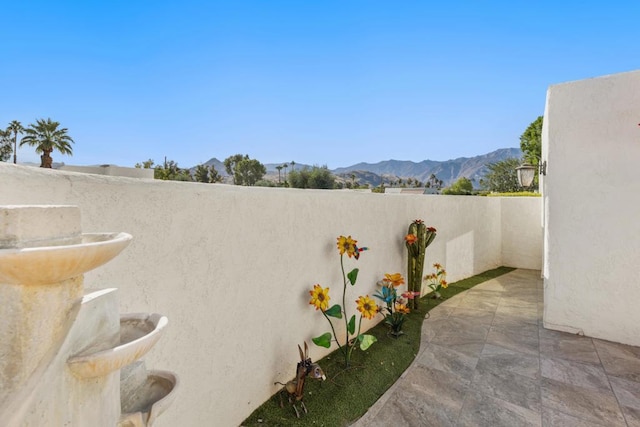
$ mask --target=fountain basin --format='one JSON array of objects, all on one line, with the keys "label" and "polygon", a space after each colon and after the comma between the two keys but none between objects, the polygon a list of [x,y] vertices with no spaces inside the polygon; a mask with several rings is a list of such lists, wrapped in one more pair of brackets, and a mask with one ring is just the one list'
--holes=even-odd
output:
[{"label": "fountain basin", "polygon": [[142,357],[156,344],[168,323],[167,317],[159,314],[148,314],[134,313],[122,315],[120,319],[120,344],[113,348],[94,353],[74,356],[67,361],[67,365],[75,375],[84,378],[91,378],[104,376],[134,362]]},{"label": "fountain basin", "polygon": [[146,379],[134,389],[129,391],[125,394],[121,395],[121,416],[117,427],[148,427],[152,425],[156,418],[162,414],[172,404],[175,399],[177,389],[179,382],[178,378],[173,372],[154,370],[146,371]]},{"label": "fountain basin", "polygon": [[41,285],[57,283],[80,275],[104,264],[116,256],[130,243],[132,236],[127,233],[86,233],[81,235],[80,243],[74,244],[69,244],[68,240],[60,239],[59,244],[54,240],[49,246],[0,249],[0,283],[10,284]]}]

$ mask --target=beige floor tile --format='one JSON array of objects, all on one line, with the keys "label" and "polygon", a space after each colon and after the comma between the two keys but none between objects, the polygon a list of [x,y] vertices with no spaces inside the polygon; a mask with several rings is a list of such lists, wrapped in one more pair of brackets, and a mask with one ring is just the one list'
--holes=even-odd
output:
[{"label": "beige floor tile", "polygon": [[585,363],[600,364],[600,359],[590,338],[582,337],[571,337],[567,338],[540,338],[540,354],[545,357],[552,358],[556,358],[575,361]]},{"label": "beige floor tile", "polygon": [[474,323],[489,325],[493,322],[494,315],[494,311],[479,310],[474,308],[462,307],[459,306],[451,311],[451,315],[456,318],[470,321]]},{"label": "beige floor tile", "polygon": [[497,307],[495,316],[494,320],[497,319],[507,319],[529,323],[536,324],[539,324],[540,316],[537,309],[524,309],[517,307],[502,306],[504,307]]},{"label": "beige floor tile", "polygon": [[415,365],[401,381],[394,394],[387,400],[374,417],[364,417],[354,426],[455,426],[465,397],[469,390],[467,385],[460,381],[456,377],[444,372]]},{"label": "beige floor tile", "polygon": [[501,329],[500,326],[492,326],[492,327],[488,334],[486,342],[493,345],[503,347],[515,351],[537,356],[539,355],[539,339],[537,334],[523,334],[516,330],[511,330]]},{"label": "beige floor tile", "polygon": [[609,383],[609,379],[605,373],[604,369],[598,365],[588,364],[560,359],[554,359],[543,357],[540,361],[541,374],[543,378],[547,378],[578,387],[586,388],[607,393],[611,391],[611,387]]},{"label": "beige floor tile", "polygon": [[478,360],[478,357],[472,357],[454,350],[450,348],[441,346],[435,344],[431,344],[419,355],[415,361],[416,365],[445,372],[454,376],[462,382],[469,384],[473,377]]},{"label": "beige floor tile", "polygon": [[467,397],[461,412],[457,425],[473,427],[482,426],[500,427],[541,426],[541,419],[540,412],[521,407],[497,398],[477,392],[472,391]]},{"label": "beige floor tile", "polygon": [[500,368],[496,369],[491,366],[481,364],[477,369],[471,385],[472,390],[506,401],[518,406],[534,411],[541,412],[540,389],[540,385],[538,380],[533,379]]},{"label": "beige floor tile", "polygon": [[624,407],[632,408],[640,411],[640,383],[633,381],[631,381],[621,378],[610,376],[609,380],[620,405]]},{"label": "beige floor tile", "polygon": [[553,409],[544,407],[542,411],[542,425],[545,427],[606,427],[609,425],[605,422],[590,422],[558,411]]},{"label": "beige floor tile", "polygon": [[490,325],[477,322],[472,319],[468,319],[456,317],[449,317],[449,318],[437,320],[432,322],[427,320],[425,326],[436,331],[436,334],[446,334],[455,333],[463,335],[469,335],[486,337],[486,335],[490,329]]},{"label": "beige floor tile", "polygon": [[478,357],[484,348],[486,339],[486,334],[482,335],[461,334],[453,332],[454,333],[441,334],[437,334],[429,343],[443,346],[471,357]]},{"label": "beige floor tile", "polygon": [[640,348],[596,339],[593,342],[602,363],[607,374],[627,379],[633,381],[640,382]]},{"label": "beige floor tile", "polygon": [[539,357],[523,353],[510,350],[502,347],[486,344],[482,352],[478,361],[477,368],[479,369],[502,370],[515,373],[537,381],[540,377],[540,364]]},{"label": "beige floor tile", "polygon": [[621,410],[615,397],[612,392],[607,393],[570,385],[551,379],[543,378],[541,382],[541,387],[542,405],[566,414],[594,423],[607,423],[608,426],[625,426],[626,424]]},{"label": "beige floor tile", "polygon": [[539,334],[539,329],[538,325],[530,323],[512,320],[508,318],[500,317],[492,324],[492,330],[498,330],[510,333],[521,334],[521,335],[532,336],[538,338]]},{"label": "beige floor tile", "polygon": [[622,410],[628,427],[640,427],[640,409],[625,407],[623,405]]},{"label": "beige floor tile", "polygon": [[500,302],[500,298],[487,298],[483,296],[478,294],[473,295],[464,297],[457,307],[466,308],[487,311],[491,312],[495,312]]}]

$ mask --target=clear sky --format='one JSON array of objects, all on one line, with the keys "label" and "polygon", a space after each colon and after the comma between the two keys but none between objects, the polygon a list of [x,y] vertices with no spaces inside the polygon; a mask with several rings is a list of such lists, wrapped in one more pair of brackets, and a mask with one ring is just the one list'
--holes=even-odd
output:
[{"label": "clear sky", "polygon": [[[166,157],[185,167],[242,152],[265,163],[292,161],[336,167],[386,160],[439,160],[483,154],[499,148],[519,146],[519,135],[544,109],[546,90],[551,84],[640,69],[640,1],[476,1],[356,0],[306,1],[256,0],[200,1],[190,0],[38,1],[4,1],[0,29],[0,127],[15,119],[26,125],[40,118],[52,118],[68,129],[75,142],[73,157],[53,153],[54,160],[77,165],[110,164],[129,166],[150,158],[160,162]],[[40,161],[31,146],[18,151],[18,161]]]}]

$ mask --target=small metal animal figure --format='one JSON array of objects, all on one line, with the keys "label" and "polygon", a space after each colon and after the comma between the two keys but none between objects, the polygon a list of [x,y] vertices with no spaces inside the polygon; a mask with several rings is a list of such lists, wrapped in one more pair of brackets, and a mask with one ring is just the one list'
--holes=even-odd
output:
[{"label": "small metal animal figure", "polygon": [[[300,413],[295,403],[300,402],[300,405],[304,412],[305,413],[309,413],[303,401],[304,393],[304,386],[306,377],[310,376],[311,378],[325,380],[326,377],[321,367],[316,363],[312,363],[311,359],[308,356],[308,347],[305,341],[304,346],[304,354],[299,344],[298,347],[301,361],[297,363],[296,374],[296,379],[289,381],[285,384],[278,382],[274,383],[277,384],[284,385],[283,393],[285,390],[288,395],[288,400],[292,405],[296,414],[297,418],[300,418]],[[280,404],[283,408],[282,394],[280,396]]]}]

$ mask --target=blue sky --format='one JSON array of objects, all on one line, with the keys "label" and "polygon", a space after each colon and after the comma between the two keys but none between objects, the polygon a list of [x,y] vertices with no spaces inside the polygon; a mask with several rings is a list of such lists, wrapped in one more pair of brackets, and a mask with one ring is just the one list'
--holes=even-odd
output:
[{"label": "blue sky", "polygon": [[[451,2],[350,0],[332,1],[163,1],[23,1],[4,3],[0,31],[0,94],[0,127],[15,119],[27,124],[48,116],[61,123],[75,140],[73,157],[53,153],[54,160],[76,165],[109,164],[129,166],[152,157],[158,163],[166,157],[185,167],[242,152],[265,163],[292,161],[336,167],[391,159],[421,161],[473,156],[500,148],[519,146],[519,135],[544,109],[546,90],[551,84],[640,69],[640,3],[636,0],[602,2],[588,1],[456,1]],[[18,161],[40,161],[31,146],[18,151]]]}]

